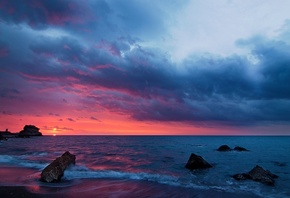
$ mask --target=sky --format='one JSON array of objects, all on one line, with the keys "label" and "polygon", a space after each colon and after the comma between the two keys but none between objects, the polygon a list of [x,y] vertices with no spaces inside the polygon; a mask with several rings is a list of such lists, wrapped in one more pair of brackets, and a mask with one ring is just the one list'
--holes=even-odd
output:
[{"label": "sky", "polygon": [[217,135],[290,135],[290,0],[178,0],[85,0],[29,0],[0,0],[0,130],[20,131],[26,123],[36,125],[44,135]]}]

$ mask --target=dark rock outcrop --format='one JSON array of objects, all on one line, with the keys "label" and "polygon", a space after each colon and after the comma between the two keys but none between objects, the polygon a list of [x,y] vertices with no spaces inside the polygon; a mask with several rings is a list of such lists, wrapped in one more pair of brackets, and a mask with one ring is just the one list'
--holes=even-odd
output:
[{"label": "dark rock outcrop", "polygon": [[43,133],[39,132],[39,128],[35,127],[37,126],[31,125],[25,125],[22,131],[20,131],[19,136],[22,137],[38,136],[42,136],[42,134]]},{"label": "dark rock outcrop", "polygon": [[74,164],[75,164],[75,159],[76,159],[75,155],[72,154],[67,151],[62,155],[62,156],[57,158],[42,171],[41,176],[41,181],[46,182],[51,182],[60,181],[60,180],[63,175],[65,170],[69,165]]},{"label": "dark rock outcrop", "polygon": [[248,150],[242,147],[238,146],[237,146],[233,149],[236,151],[248,151]]},{"label": "dark rock outcrop", "polygon": [[0,140],[5,140],[5,139],[0,132]]},{"label": "dark rock outcrop", "polygon": [[223,145],[221,146],[216,150],[219,151],[229,151],[232,149],[227,145]]},{"label": "dark rock outcrop", "polygon": [[0,131],[0,141],[2,137],[2,140],[7,140],[9,138],[13,138],[18,137],[19,133],[13,133],[9,131],[8,130],[7,128],[5,131]]},{"label": "dark rock outcrop", "polygon": [[232,176],[234,179],[239,180],[243,180],[250,179],[259,182],[264,183],[264,184],[273,186],[275,184],[275,180],[274,179],[278,178],[278,176],[274,174],[267,170],[265,170],[261,167],[257,165],[252,169],[252,170],[247,173],[236,174]]},{"label": "dark rock outcrop", "polygon": [[188,169],[192,170],[197,169],[204,169],[212,167],[212,165],[211,165],[207,162],[200,156],[196,155],[192,153],[185,167]]}]

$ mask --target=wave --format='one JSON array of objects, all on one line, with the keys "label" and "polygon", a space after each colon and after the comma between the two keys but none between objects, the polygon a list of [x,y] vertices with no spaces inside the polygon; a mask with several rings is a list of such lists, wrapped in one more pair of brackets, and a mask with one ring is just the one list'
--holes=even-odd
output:
[{"label": "wave", "polygon": [[17,166],[29,168],[39,169],[40,170],[44,168],[49,164],[46,163],[37,162],[35,161],[25,160],[25,156],[18,156],[4,155],[0,155],[0,163],[12,165]]},{"label": "wave", "polygon": [[[160,184],[164,184],[174,186],[180,186],[193,188],[204,189],[208,189],[208,187],[181,182],[178,177],[170,176],[172,175],[157,174],[142,172],[130,172],[110,170],[94,170],[90,169],[85,166],[75,165],[77,166],[71,166],[65,171],[63,179],[65,180],[84,179],[125,179],[145,181],[156,182]],[[49,163],[43,163],[35,161],[27,160],[25,156],[20,156],[0,155],[0,163],[23,167],[28,168],[32,168],[37,169],[41,172]]]},{"label": "wave", "polygon": [[[165,184],[173,186],[183,186],[180,182],[178,177],[176,177],[169,175],[156,174],[143,172],[135,172],[137,173],[131,172],[118,171],[110,170],[92,170],[84,166],[73,166],[66,170],[65,175],[64,173],[64,178],[69,180],[76,179],[121,179],[140,180],[145,181],[156,182],[161,184]],[[197,186],[195,186],[196,188],[205,189],[205,187]]]},{"label": "wave", "polygon": [[[154,182],[161,184],[172,186],[203,190],[211,190],[209,189],[220,191],[233,193],[234,192],[238,193],[241,192],[251,192],[259,196],[263,197],[283,197],[283,194],[280,196],[277,194],[269,196],[269,194],[265,195],[259,187],[254,187],[253,185],[244,183],[244,185],[235,185],[228,180],[227,185],[219,186],[211,184],[211,185],[204,183],[196,182],[191,179],[189,175],[183,178],[170,175],[153,173],[143,172],[132,172],[109,170],[94,170],[87,167],[79,165],[74,165],[76,166],[71,166],[65,171],[63,179],[65,181],[72,181],[78,179],[123,179],[143,181]],[[0,155],[0,163],[28,168],[32,168],[41,171],[49,164],[36,161],[28,160],[23,156]],[[40,155],[44,155],[43,153],[39,153]]]}]

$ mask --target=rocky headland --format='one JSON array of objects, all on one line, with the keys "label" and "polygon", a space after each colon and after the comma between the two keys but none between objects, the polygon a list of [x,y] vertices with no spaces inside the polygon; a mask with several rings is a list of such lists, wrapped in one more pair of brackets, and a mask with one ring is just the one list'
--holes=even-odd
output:
[{"label": "rocky headland", "polygon": [[42,136],[42,134],[39,130],[39,128],[33,125],[25,125],[23,129],[18,133],[11,132],[7,129],[4,131],[0,131],[0,140],[6,140],[10,138],[16,138],[20,137],[23,138],[27,138],[33,136]]},{"label": "rocky headland", "polygon": [[42,134],[43,133],[39,132],[39,128],[33,125],[25,125],[23,129],[23,131],[22,129],[19,133],[19,137],[23,137],[38,136],[42,136]]}]

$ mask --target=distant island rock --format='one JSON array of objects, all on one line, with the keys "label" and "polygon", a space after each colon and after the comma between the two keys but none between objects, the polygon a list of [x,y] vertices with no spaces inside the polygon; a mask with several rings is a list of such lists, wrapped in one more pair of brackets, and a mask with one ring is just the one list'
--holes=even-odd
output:
[{"label": "distant island rock", "polygon": [[237,146],[233,149],[236,151],[250,151],[246,149],[246,148],[238,146]]},{"label": "distant island rock", "polygon": [[252,170],[247,173],[242,173],[233,175],[232,177],[237,180],[244,180],[248,179],[259,182],[263,183],[267,185],[273,186],[275,184],[275,180],[274,179],[278,178],[278,176],[274,174],[267,170],[265,170],[260,166],[256,165]]},{"label": "distant island rock", "polygon": [[25,125],[22,131],[19,132],[19,137],[23,137],[38,136],[42,136],[42,134],[43,133],[39,132],[39,128],[35,127],[37,126],[31,125]]},{"label": "distant island rock", "polygon": [[230,151],[234,151],[232,150],[236,151],[240,151],[238,152],[245,151],[250,151],[246,149],[246,148],[238,146],[234,147],[234,149],[232,149],[227,145],[223,145],[221,146],[216,150],[221,152]]},{"label": "distant island rock", "polygon": [[205,169],[210,168],[213,166],[211,165],[200,156],[193,153],[192,153],[185,167],[188,169],[192,170],[197,169]]},{"label": "distant island rock", "polygon": [[227,145],[223,145],[221,146],[216,150],[219,151],[229,151],[232,149]]},{"label": "distant island rock", "polygon": [[72,164],[75,164],[75,161],[76,157],[68,151],[66,151],[62,156],[57,158],[42,171],[41,176],[41,181],[46,182],[53,182],[60,181],[61,178],[64,174],[65,169]]}]

